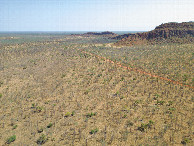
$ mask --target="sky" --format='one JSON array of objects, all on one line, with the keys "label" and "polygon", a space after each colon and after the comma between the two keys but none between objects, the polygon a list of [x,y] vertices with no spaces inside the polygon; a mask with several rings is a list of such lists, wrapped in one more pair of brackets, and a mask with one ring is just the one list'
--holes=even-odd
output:
[{"label": "sky", "polygon": [[163,23],[172,22],[183,22],[194,21],[194,0],[0,0],[0,31],[146,31],[153,30],[157,26]]}]

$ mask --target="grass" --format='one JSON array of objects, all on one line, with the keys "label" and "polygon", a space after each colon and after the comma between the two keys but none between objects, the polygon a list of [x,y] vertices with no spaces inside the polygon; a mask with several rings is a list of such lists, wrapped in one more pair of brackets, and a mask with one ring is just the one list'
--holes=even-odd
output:
[{"label": "grass", "polygon": [[[192,44],[188,45],[172,44],[163,44],[161,45],[137,46],[132,47],[128,47],[116,48],[106,47],[106,49],[102,50],[95,47],[91,48],[92,52],[95,48],[95,53],[98,53],[112,60],[118,60],[118,61],[123,63],[124,64],[129,64],[133,69],[133,67],[141,69],[151,73],[160,75],[161,76],[165,76],[168,78],[183,82],[183,83],[191,85],[193,84],[192,79],[194,77],[189,74],[193,71],[191,70],[192,62],[192,48]],[[137,78],[133,78],[134,81]]]}]

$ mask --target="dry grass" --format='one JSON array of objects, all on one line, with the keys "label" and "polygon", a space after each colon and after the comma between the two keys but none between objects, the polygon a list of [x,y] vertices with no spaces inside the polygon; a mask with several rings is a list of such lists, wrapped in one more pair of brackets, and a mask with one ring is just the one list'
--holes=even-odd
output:
[{"label": "dry grass", "polygon": [[99,46],[94,45],[90,47],[90,48],[86,50],[96,54],[100,54],[100,55],[115,61],[118,61],[125,65],[133,68],[137,68],[141,70],[162,76],[173,80],[182,82],[184,84],[191,85],[189,86],[194,86],[194,77],[191,73],[193,68],[193,59],[194,55],[193,50],[193,44],[165,44],[161,45],[152,45],[144,46],[124,47],[118,48],[106,47],[101,45],[101,47]]},{"label": "dry grass", "polygon": [[[0,50],[0,130],[0,145],[5,145],[8,138],[16,134],[16,140],[10,143],[12,145],[39,145],[36,143],[47,145],[181,145],[185,143],[189,145],[193,145],[193,104],[194,98],[192,89],[173,84],[154,78],[131,71],[130,72],[117,66],[90,55],[84,54],[77,49],[87,48],[91,51],[92,45],[80,44],[65,44],[61,42],[40,43],[37,42],[29,44],[21,44],[17,46],[3,46]],[[148,59],[141,54],[139,65],[145,59],[145,64]],[[110,48],[106,48],[103,53],[98,51],[99,56],[105,52],[110,52]],[[183,45],[182,48],[186,49],[194,46],[189,45]],[[193,72],[186,70],[187,74],[191,76]],[[151,62],[157,61],[157,57],[153,58]],[[114,57],[118,56],[119,60],[121,55],[116,54]],[[184,60],[191,59],[184,56]],[[136,65],[138,65],[138,61],[135,61]],[[130,52],[132,56],[134,52]],[[153,53],[147,55],[157,54]]]}]

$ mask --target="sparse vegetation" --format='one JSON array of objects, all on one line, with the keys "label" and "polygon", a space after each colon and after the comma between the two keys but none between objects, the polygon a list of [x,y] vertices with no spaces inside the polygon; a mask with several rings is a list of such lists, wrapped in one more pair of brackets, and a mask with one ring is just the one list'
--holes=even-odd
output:
[{"label": "sparse vegetation", "polygon": [[[31,37],[27,35],[21,42],[4,40],[0,38],[1,45],[0,54],[0,75],[3,85],[0,81],[0,145],[5,145],[8,141],[7,137],[18,133],[23,136],[17,136],[17,140],[10,137],[10,143],[14,145],[57,145],[143,145],[157,145],[192,144],[192,127],[193,123],[192,116],[194,98],[193,95],[193,89],[184,85],[188,85],[193,86],[192,63],[193,65],[193,44],[163,44],[143,46],[142,45],[127,47],[111,47],[110,43],[115,41],[102,36],[88,37],[81,36],[51,35],[41,35],[37,36],[42,38],[38,41],[23,41]],[[178,81],[184,84],[180,85],[172,82],[137,72],[137,69],[156,75]],[[113,62],[112,61],[120,62],[122,66]],[[92,54],[87,55],[87,52]]]}]

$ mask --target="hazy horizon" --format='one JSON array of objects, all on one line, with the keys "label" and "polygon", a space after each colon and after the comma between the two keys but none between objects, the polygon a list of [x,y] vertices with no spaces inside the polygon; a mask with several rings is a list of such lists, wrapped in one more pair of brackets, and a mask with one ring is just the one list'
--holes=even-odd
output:
[{"label": "hazy horizon", "polygon": [[60,31],[102,31],[148,31],[153,30],[157,26],[163,23],[174,22],[186,22],[194,20],[194,11],[193,9],[194,1],[190,0],[138,0],[134,1],[130,0],[65,0],[17,0],[1,0],[0,3],[1,7],[0,12],[0,31],[8,32],[19,31],[36,31],[40,31],[44,32],[53,31],[57,32]]},{"label": "hazy horizon", "polygon": [[[55,35],[70,35],[79,34],[83,34],[89,32],[97,32],[99,33],[104,31],[0,31],[0,35],[11,35],[9,34],[14,35],[40,35],[38,34],[43,35],[50,35],[48,34]],[[131,33],[137,33],[146,32],[144,31],[110,31],[116,34],[121,35]]]}]

